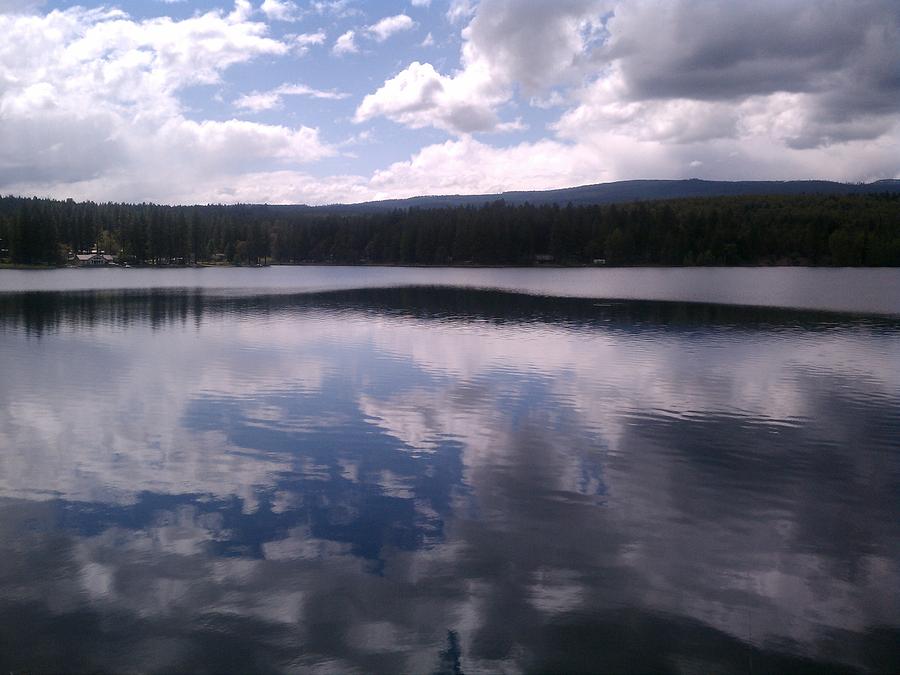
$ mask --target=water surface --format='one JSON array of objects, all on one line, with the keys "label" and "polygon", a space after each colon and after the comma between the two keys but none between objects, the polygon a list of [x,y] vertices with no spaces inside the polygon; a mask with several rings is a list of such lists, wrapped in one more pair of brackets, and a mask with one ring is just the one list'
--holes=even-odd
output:
[{"label": "water surface", "polygon": [[900,268],[809,268],[787,267],[747,268],[413,268],[406,267],[274,266],[263,268],[216,267],[212,268],[132,269],[113,268],[30,271],[0,271],[0,291],[57,291],[113,289],[190,288],[212,293],[289,293],[388,287],[437,286],[501,290],[551,296],[717,303],[735,305],[770,306],[862,313],[900,314]]},{"label": "water surface", "polygon": [[[502,291],[379,284],[398,270],[357,271],[343,289],[235,286],[0,293],[0,652],[0,666],[8,671],[625,672],[896,672],[900,666],[900,320],[895,316],[673,302],[549,297]],[[242,270],[240,275],[309,275],[334,283],[341,275],[328,270]],[[505,272],[465,270],[470,285],[486,286]],[[150,282],[153,270],[107,271]],[[96,271],[61,272],[100,284]],[[45,288],[55,273],[40,273],[34,286]],[[198,277],[217,270],[182,270]]]}]

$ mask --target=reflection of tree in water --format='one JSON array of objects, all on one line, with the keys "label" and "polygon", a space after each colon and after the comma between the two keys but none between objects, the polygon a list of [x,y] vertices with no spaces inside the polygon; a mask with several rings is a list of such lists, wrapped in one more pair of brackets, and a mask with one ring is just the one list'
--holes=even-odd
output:
[{"label": "reflection of tree in water", "polygon": [[802,310],[654,301],[626,301],[547,297],[502,291],[416,286],[410,287],[361,289],[310,293],[240,296],[214,295],[191,289],[0,293],[0,330],[8,326],[22,326],[29,334],[40,335],[66,328],[89,328],[104,326],[150,325],[154,330],[192,320],[199,325],[205,318],[233,316],[245,319],[264,318],[279,313],[320,311],[361,313],[457,323],[482,322],[513,325],[544,323],[576,329],[599,329],[630,334],[656,330],[707,331],[714,327],[821,332],[849,326],[896,329],[899,321],[888,317],[866,317]]},{"label": "reflection of tree in water", "polygon": [[439,665],[434,675],[463,675],[461,660],[462,652],[458,635],[455,630],[447,630],[447,648],[439,653]]}]

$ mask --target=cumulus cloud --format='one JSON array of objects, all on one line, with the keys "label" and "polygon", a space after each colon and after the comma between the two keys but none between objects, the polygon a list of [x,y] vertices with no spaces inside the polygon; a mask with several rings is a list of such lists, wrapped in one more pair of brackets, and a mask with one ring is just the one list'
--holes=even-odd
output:
[{"label": "cumulus cloud", "polygon": [[259,8],[270,20],[290,22],[295,21],[299,19],[299,12],[295,3],[288,0],[264,0]]},{"label": "cumulus cloud", "polygon": [[305,33],[298,35],[293,38],[294,42],[304,54],[310,46],[316,46],[324,44],[327,37],[326,33],[321,29],[313,33]]},{"label": "cumulus cloud", "polygon": [[235,22],[243,22],[248,20],[253,12],[253,6],[250,0],[234,0],[234,10],[228,15],[228,19]]},{"label": "cumulus cloud", "polygon": [[396,33],[410,30],[415,27],[415,22],[408,16],[403,14],[383,18],[371,26],[367,26],[366,31],[377,41],[381,43]]},{"label": "cumulus cloud", "polygon": [[[233,65],[300,54],[327,40],[324,30],[273,39],[261,19],[269,14],[255,2],[237,0],[232,11],[211,11],[179,22],[165,17],[138,22],[119,10],[74,8],[45,14],[25,12],[17,2],[0,19],[0,141],[0,188],[6,191],[96,198],[205,200],[208,194],[229,202],[267,195],[266,201],[346,201],[427,193],[535,189],[640,177],[875,179],[900,176],[900,4],[889,0],[782,2],[764,0],[751,6],[692,0],[492,0],[451,2],[448,15],[458,28],[461,45],[456,65],[409,60],[361,95],[351,120],[359,124],[382,118],[412,129],[438,128],[452,139],[420,147],[403,161],[394,154],[372,175],[355,175],[351,166],[340,175],[315,177],[297,165],[336,153],[313,128],[283,124],[246,127],[232,119],[191,131],[180,97],[189,86],[223,84],[223,73]],[[211,177],[190,170],[206,160],[180,157],[169,139],[181,133],[206,138],[229,137],[239,149],[258,133],[261,151],[249,150],[250,165],[210,163]],[[403,13],[369,25],[360,22],[331,43],[337,56],[360,52],[360,41],[385,39],[414,21]],[[286,96],[341,97],[340,92],[291,84],[252,92],[233,101],[244,112],[280,108]],[[533,131],[527,142],[507,141],[501,148],[470,135],[524,129],[529,122]],[[310,3],[308,12],[347,17],[357,10],[351,2],[338,1]],[[147,166],[152,153],[161,153],[159,165],[184,163],[177,178],[151,179]],[[234,155],[198,139],[192,147],[221,160]],[[338,138],[353,133],[339,127]]]},{"label": "cumulus cloud", "polygon": [[[513,96],[516,84],[532,92],[573,79],[582,71],[585,52],[593,34],[593,27],[600,4],[594,0],[569,0],[557,3],[537,3],[508,0],[484,0],[463,33],[464,43],[461,54],[462,68],[452,75],[442,75],[430,64],[414,63],[364,100],[357,111],[356,120],[382,115],[413,128],[433,126],[456,134],[500,130],[502,123],[496,109]],[[474,10],[472,6],[455,3],[450,10],[457,19]]]},{"label": "cumulus cloud", "polygon": [[499,123],[491,105],[499,97],[493,92],[490,81],[477,77],[473,70],[455,77],[446,77],[437,72],[431,64],[414,62],[403,71],[388,81],[374,93],[366,96],[358,107],[354,118],[356,122],[363,122],[378,116],[384,116],[412,128],[432,126],[456,133],[492,130]]},{"label": "cumulus cloud", "polygon": [[354,30],[348,30],[337,38],[333,46],[332,51],[335,55],[342,55],[356,53],[359,51],[355,41],[356,34]]},{"label": "cumulus cloud", "polygon": [[602,0],[562,0],[553,3],[525,2],[518,0],[484,0],[463,34],[465,41],[463,56],[466,64],[481,64],[495,78],[524,87],[527,93],[540,92],[551,87],[572,82],[588,73],[588,58],[596,44],[609,3]]},{"label": "cumulus cloud", "polygon": [[611,66],[623,84],[622,97],[636,101],[677,100],[742,102],[761,96],[794,95],[794,132],[783,140],[791,147],[801,148],[877,137],[890,131],[900,110],[900,78],[896,75],[900,57],[900,4],[883,0],[866,0],[852,4],[826,0],[809,3],[786,3],[769,0],[751,5],[646,0],[619,5],[609,23],[609,41],[595,56]]},{"label": "cumulus cloud", "polygon": [[294,164],[311,162],[335,152],[320,139],[317,128],[264,125],[239,120],[197,121],[186,118],[177,94],[191,85],[218,84],[226,68],[265,55],[284,55],[290,46],[266,36],[266,25],[246,20],[249,3],[238,1],[230,14],[214,11],[177,22],[166,17],[138,22],[119,10],[89,10],[78,7],[41,16],[0,15],[0,32],[7,37],[0,47],[0,183],[11,190],[61,195],[89,184],[96,194],[116,193],[119,198],[155,199],[156,179],[189,183],[210,172],[216,175],[237,173],[258,163]]},{"label": "cumulus cloud", "polygon": [[749,6],[690,0],[566,0],[549,4],[516,0],[484,0],[479,4],[454,1],[447,16],[456,21],[471,18],[463,31],[459,70],[445,75],[431,64],[414,62],[363,99],[356,112],[356,122],[382,116],[414,129],[430,126],[458,135],[504,128],[499,111],[523,93],[535,107],[570,105],[551,128],[565,145],[590,145],[605,155],[608,166],[628,164],[628,159],[612,156],[612,149],[631,139],[629,154],[650,149],[667,160],[648,171],[657,176],[682,165],[686,146],[708,144],[698,150],[707,158],[699,160],[711,172],[721,170],[723,148],[733,156],[758,156],[758,147],[782,155],[780,160],[762,162],[766,168],[816,166],[803,151],[855,142],[865,148],[872,167],[896,176],[900,166],[884,162],[885,146],[895,147],[900,109],[900,82],[895,64],[900,63],[900,5],[884,0],[868,0],[852,5],[831,0],[802,3],[766,1]]}]

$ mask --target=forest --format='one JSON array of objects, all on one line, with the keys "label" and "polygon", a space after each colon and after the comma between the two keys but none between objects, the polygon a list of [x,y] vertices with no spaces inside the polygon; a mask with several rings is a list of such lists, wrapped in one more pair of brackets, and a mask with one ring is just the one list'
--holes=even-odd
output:
[{"label": "forest", "polygon": [[512,205],[499,200],[484,205],[347,214],[321,207],[250,205],[169,206],[149,204],[96,203],[0,196],[0,262],[15,265],[66,265],[73,253],[99,251],[115,255],[121,264],[150,265],[308,263],[426,265],[766,265],[770,264],[900,266],[900,193],[860,195],[804,195],[707,197],[597,205]]}]

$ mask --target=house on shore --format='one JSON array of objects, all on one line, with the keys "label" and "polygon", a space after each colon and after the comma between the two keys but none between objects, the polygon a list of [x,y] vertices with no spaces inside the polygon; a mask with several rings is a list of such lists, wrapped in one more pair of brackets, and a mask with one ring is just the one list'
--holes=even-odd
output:
[{"label": "house on shore", "polygon": [[116,259],[114,255],[99,253],[84,253],[80,254],[72,254],[70,257],[70,263],[76,266],[83,267],[91,267],[111,265],[116,264]]}]

